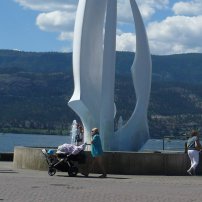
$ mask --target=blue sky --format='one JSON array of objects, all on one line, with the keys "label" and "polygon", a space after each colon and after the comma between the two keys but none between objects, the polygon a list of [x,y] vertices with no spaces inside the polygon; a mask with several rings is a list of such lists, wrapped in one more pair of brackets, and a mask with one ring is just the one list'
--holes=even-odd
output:
[{"label": "blue sky", "polygon": [[[0,49],[13,49],[25,51],[33,51],[42,52],[47,51],[68,52],[72,51],[73,30],[76,11],[78,0],[0,0],[0,24],[1,28],[0,35],[1,42],[0,45]],[[202,0],[136,0],[143,17],[147,32],[151,51],[152,54],[160,55],[181,53],[194,52],[202,52]],[[116,47],[117,50],[126,51],[135,51],[135,33],[129,0],[118,0],[117,42]]]}]

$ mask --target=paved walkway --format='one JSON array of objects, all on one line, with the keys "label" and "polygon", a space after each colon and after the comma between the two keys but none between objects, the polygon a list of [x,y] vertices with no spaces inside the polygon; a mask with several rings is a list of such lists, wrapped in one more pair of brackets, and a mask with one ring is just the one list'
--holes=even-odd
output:
[{"label": "paved walkway", "polygon": [[16,170],[12,168],[12,162],[0,162],[0,201],[9,202],[202,202],[202,176],[195,177],[189,176],[137,176],[115,175],[108,175],[108,178],[104,179],[100,179],[94,174],[87,178],[80,175],[76,177],[68,177],[66,173],[58,172],[55,176],[51,177],[45,171],[25,170]]}]

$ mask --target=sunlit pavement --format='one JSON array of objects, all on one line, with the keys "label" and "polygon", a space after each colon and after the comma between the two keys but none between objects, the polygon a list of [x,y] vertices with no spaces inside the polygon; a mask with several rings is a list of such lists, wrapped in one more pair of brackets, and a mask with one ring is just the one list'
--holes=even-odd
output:
[{"label": "sunlit pavement", "polygon": [[74,177],[70,177],[65,173],[59,172],[54,176],[50,177],[46,171],[26,170],[17,170],[12,168],[12,162],[4,162],[0,161],[0,201],[19,202],[81,202],[134,202],[170,202],[201,202],[202,194],[202,176],[163,176],[119,175],[111,175],[109,174],[107,178],[103,179],[98,178],[99,175],[93,174],[86,178],[81,175]]}]

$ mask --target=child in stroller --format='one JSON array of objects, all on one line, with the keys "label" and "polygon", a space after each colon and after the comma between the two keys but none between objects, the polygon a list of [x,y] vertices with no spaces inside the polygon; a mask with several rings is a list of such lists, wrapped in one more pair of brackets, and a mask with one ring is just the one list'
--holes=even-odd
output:
[{"label": "child in stroller", "polygon": [[86,146],[86,144],[83,144],[79,146],[77,146],[70,144],[66,144],[66,143],[57,147],[59,148],[56,150],[52,149],[46,150],[47,149],[42,149],[42,153],[43,153],[45,157],[49,167],[48,170],[48,174],[51,176],[55,175],[56,171],[59,170],[57,171],[67,172],[70,177],[76,176],[78,172],[78,168],[75,164],[74,162],[78,162],[80,164],[85,163],[85,159],[86,159],[84,151]]}]

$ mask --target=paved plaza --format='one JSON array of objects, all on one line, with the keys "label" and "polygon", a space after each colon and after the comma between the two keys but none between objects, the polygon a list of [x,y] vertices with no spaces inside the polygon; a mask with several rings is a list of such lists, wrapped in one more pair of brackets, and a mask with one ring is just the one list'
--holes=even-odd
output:
[{"label": "paved plaza", "polygon": [[108,178],[104,179],[97,178],[98,175],[94,174],[90,175],[90,177],[86,178],[81,175],[74,177],[68,177],[66,173],[59,172],[51,178],[46,171],[26,170],[17,170],[12,168],[12,162],[4,162],[0,161],[0,201],[9,202],[89,202],[202,202],[202,176],[165,176],[121,175],[108,175]]}]

